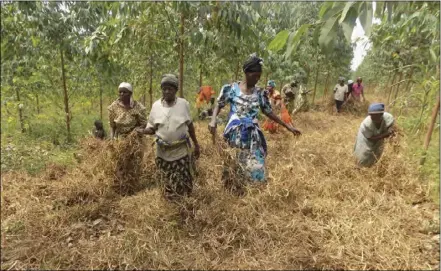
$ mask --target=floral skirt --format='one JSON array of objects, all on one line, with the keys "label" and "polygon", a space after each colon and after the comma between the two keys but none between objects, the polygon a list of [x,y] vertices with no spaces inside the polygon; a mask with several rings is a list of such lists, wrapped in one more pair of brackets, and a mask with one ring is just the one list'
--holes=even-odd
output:
[{"label": "floral skirt", "polygon": [[192,160],[189,155],[174,161],[167,161],[159,157],[156,158],[156,163],[157,167],[160,172],[160,177],[163,188],[164,194],[166,198],[171,198],[176,197],[185,196],[189,195],[192,191],[193,185],[193,180],[192,171],[194,168],[191,162]]}]

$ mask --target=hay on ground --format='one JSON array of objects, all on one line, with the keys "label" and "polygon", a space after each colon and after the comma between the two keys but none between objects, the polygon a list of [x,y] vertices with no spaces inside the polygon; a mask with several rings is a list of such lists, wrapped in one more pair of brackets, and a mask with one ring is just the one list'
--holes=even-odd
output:
[{"label": "hay on ground", "polygon": [[[419,178],[416,164],[402,155],[407,147],[403,139],[397,152],[391,152],[391,145],[387,145],[384,154],[379,163],[369,169],[360,169],[355,166],[352,155],[354,140],[362,118],[346,114],[337,116],[318,112],[308,112],[295,116],[294,123],[304,134],[299,138],[284,132],[267,136],[269,151],[267,163],[269,174],[268,186],[260,188],[250,187],[245,195],[238,197],[226,191],[221,180],[222,166],[229,151],[218,138],[219,145],[213,145],[205,124],[195,125],[203,153],[197,164],[199,173],[192,196],[174,205],[164,200],[158,187],[145,185],[154,182],[154,157],[150,143],[144,147],[144,160],[139,179],[145,188],[129,196],[122,196],[110,187],[116,180],[106,172],[106,167],[116,169],[117,162],[111,162],[109,150],[111,142],[95,142],[84,148],[95,146],[77,167],[55,176],[60,179],[48,178],[47,173],[34,177],[16,171],[2,175],[1,217],[2,221],[2,268],[29,269],[221,269],[439,269],[439,209],[428,197],[426,182]],[[123,150],[133,150],[129,145]]]}]

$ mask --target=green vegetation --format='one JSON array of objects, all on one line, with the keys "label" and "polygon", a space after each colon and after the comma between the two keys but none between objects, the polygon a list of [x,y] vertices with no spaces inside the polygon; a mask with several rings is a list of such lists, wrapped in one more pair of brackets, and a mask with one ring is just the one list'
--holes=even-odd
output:
[{"label": "green vegetation", "polygon": [[[439,249],[432,245],[434,235],[439,234],[439,208],[433,204],[439,204],[440,119],[430,117],[439,99],[440,77],[440,2],[221,2],[103,2],[1,1],[1,171],[7,181],[2,180],[2,200],[2,247],[8,254],[2,260],[2,268],[79,268],[185,268],[216,269],[237,268],[384,269],[439,268]],[[278,91],[295,77],[303,77],[311,95],[312,111],[294,117],[294,122],[305,133],[295,141],[283,134],[268,135],[270,181],[267,188],[239,200],[223,192],[218,181],[220,172],[213,164],[220,165],[223,159],[212,144],[204,122],[195,124],[202,148],[195,194],[179,207],[161,201],[158,188],[153,187],[130,197],[121,197],[109,192],[110,177],[104,148],[113,142],[80,143],[92,131],[94,120],[101,119],[108,133],[107,106],[117,98],[117,86],[124,81],[133,84],[135,99],[149,108],[160,95],[161,74],[176,73],[180,80],[180,95],[190,101],[192,114],[196,118],[195,100],[198,87],[211,84],[218,94],[222,85],[242,78],[241,66],[247,56],[255,52],[264,59],[264,69],[259,85],[264,86],[269,78],[276,81]],[[368,101],[383,101],[394,116],[401,132],[398,152],[387,146],[382,162],[367,170],[354,169],[351,153],[356,132],[363,116],[346,112],[338,116],[331,113],[332,89],[340,75],[350,80],[362,76]],[[358,19],[370,43],[366,56],[356,71],[350,70],[356,44],[350,39]],[[143,178],[154,183],[152,151],[147,153]],[[419,165],[427,135],[431,135],[424,165]],[[429,133],[431,122],[435,125],[433,133]],[[184,245],[191,253],[183,255]]]}]

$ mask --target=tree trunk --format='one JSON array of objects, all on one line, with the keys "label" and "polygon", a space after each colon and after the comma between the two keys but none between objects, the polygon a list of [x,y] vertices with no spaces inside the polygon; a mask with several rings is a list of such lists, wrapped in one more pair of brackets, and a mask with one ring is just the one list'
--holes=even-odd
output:
[{"label": "tree trunk", "polygon": [[423,155],[420,161],[420,165],[423,165],[425,162],[426,158],[427,150],[429,146],[431,138],[436,121],[439,112],[440,106],[440,97],[438,94],[437,101],[437,102],[432,112],[431,120],[429,126],[426,136],[424,144]]},{"label": "tree trunk", "polygon": [[201,57],[200,64],[200,71],[199,82],[199,86],[202,87],[203,81],[203,62]]},{"label": "tree trunk", "polygon": [[399,90],[400,85],[403,77],[403,72],[400,72],[400,75],[398,83],[396,89],[394,97],[393,105],[394,105],[398,96]]},{"label": "tree trunk", "polygon": [[153,98],[153,91],[152,87],[153,79],[153,58],[150,63],[150,76],[149,91],[150,109],[152,108]]},{"label": "tree trunk", "polygon": [[37,92],[36,95],[36,102],[37,110],[37,114],[40,114],[40,109],[39,100],[39,96]]},{"label": "tree trunk", "polygon": [[410,72],[408,76],[408,81],[405,89],[405,93],[408,93],[409,89],[410,91],[411,82],[412,80],[414,67],[412,65]]},{"label": "tree trunk", "polygon": [[20,102],[20,95],[18,87],[15,87],[17,102],[19,102],[18,108],[19,118],[20,126],[22,134],[23,133],[25,132],[24,121],[23,114],[23,110],[22,106],[23,106]]},{"label": "tree trunk", "polygon": [[240,63],[239,61],[237,64],[235,76],[235,80],[238,81],[239,77]]},{"label": "tree trunk", "polygon": [[100,88],[100,94],[99,92],[100,98],[100,119],[102,122],[103,118],[103,89],[101,85]]},{"label": "tree trunk", "polygon": [[265,83],[265,88],[268,81],[268,79],[270,72],[267,72],[266,75],[264,85]]},{"label": "tree trunk", "polygon": [[316,91],[318,80],[319,69],[318,62],[318,56],[319,56],[317,53],[316,62],[316,72],[315,81],[313,94],[312,103],[313,105],[315,100],[316,95]]},{"label": "tree trunk", "polygon": [[64,106],[66,118],[67,139],[68,142],[72,141],[71,140],[70,121],[69,102],[68,94],[67,90],[65,74],[64,58],[62,48],[60,44],[60,52],[61,64],[62,78],[64,94]]},{"label": "tree trunk", "polygon": [[393,78],[391,84],[387,87],[389,87],[389,93],[387,101],[388,106],[390,103],[390,99],[394,88],[392,87],[395,83],[395,81],[397,73],[394,73]]},{"label": "tree trunk", "polygon": [[[142,97],[142,104],[145,105],[146,105],[147,88],[144,88],[144,91]],[[148,77],[146,74],[146,79]]]},{"label": "tree trunk", "polygon": [[324,92],[322,100],[326,100],[327,99],[328,87],[329,80],[330,74],[328,70],[327,75],[327,77],[326,78]]},{"label": "tree trunk", "polygon": [[180,50],[179,55],[180,59],[179,64],[179,87],[180,97],[183,98],[184,98],[183,88],[184,76],[184,21],[185,23],[184,11],[181,11],[180,28]]}]

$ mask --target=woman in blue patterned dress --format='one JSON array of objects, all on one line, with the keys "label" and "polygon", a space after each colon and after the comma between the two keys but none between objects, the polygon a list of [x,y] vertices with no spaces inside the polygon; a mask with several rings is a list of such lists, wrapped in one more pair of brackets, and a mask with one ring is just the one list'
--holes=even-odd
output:
[{"label": "woman in blue patterned dress", "polygon": [[[223,86],[217,101],[218,102],[213,112],[212,120],[214,120],[222,108],[228,103],[230,103],[230,110],[228,122],[223,134],[224,138],[228,143],[230,147],[237,149],[235,158],[241,172],[246,179],[254,183],[265,183],[265,158],[267,154],[267,145],[263,134],[258,124],[258,114],[260,110],[270,119],[276,122],[290,131],[295,135],[301,135],[300,131],[290,125],[285,123],[273,113],[269,100],[268,91],[255,86],[261,77],[262,67],[262,59],[253,55],[243,64],[243,69],[245,76],[243,81]],[[216,121],[211,121],[209,125],[210,132],[214,135],[216,132]],[[226,187],[230,181],[226,180],[225,173],[223,177]]]}]

